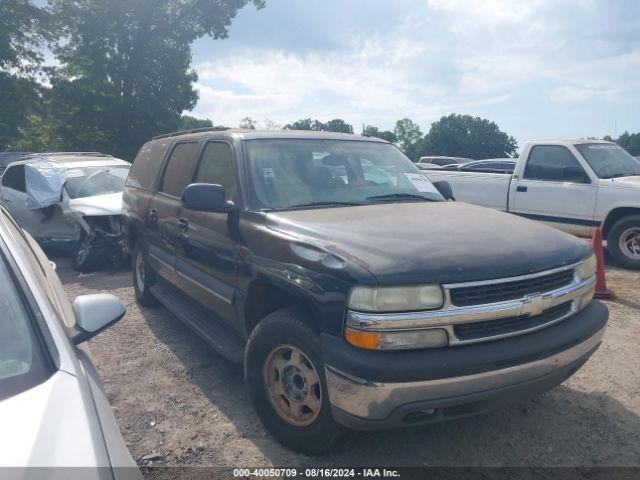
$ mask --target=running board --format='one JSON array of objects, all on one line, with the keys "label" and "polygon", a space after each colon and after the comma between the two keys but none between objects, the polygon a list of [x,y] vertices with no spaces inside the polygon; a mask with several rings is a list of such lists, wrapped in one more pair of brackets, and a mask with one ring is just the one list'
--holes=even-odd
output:
[{"label": "running board", "polygon": [[188,326],[220,354],[232,362],[242,365],[244,354],[244,340],[229,327],[225,325],[210,312],[198,303],[168,284],[160,278],[157,283],[150,287],[150,293],[166,308]]}]

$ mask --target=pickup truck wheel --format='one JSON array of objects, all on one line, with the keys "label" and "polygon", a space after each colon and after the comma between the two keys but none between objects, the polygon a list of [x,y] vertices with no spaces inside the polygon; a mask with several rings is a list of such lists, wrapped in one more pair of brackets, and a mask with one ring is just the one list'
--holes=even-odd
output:
[{"label": "pickup truck wheel", "polygon": [[617,221],[611,228],[607,237],[607,247],[609,252],[617,263],[625,268],[636,269],[640,269],[640,215],[631,215],[623,218]]},{"label": "pickup truck wheel", "polygon": [[72,267],[77,271],[84,273],[92,272],[100,268],[106,264],[106,257],[103,251],[95,246],[87,234],[83,232],[77,244],[74,248],[72,254]]},{"label": "pickup truck wheel", "polygon": [[248,341],[245,353],[245,378],[252,403],[260,419],[270,433],[283,445],[293,450],[312,455],[327,451],[341,439],[346,430],[334,421],[329,401],[318,334],[307,324],[308,316],[302,308],[292,307],[274,312],[263,319],[253,331]]},{"label": "pickup truck wheel", "polygon": [[139,241],[135,243],[132,254],[132,269],[133,283],[136,299],[141,305],[150,307],[157,304],[157,300],[148,289],[156,282],[155,272],[149,266],[147,262],[145,253]]}]

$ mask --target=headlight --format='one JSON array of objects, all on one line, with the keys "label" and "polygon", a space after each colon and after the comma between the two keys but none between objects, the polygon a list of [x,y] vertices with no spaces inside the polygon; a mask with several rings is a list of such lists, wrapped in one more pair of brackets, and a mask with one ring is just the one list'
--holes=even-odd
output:
[{"label": "headlight", "polygon": [[581,279],[585,279],[589,278],[595,274],[597,269],[597,262],[595,254],[591,255],[582,262],[580,269]]},{"label": "headlight", "polygon": [[359,311],[378,312],[388,312],[415,311],[436,309],[442,307],[444,299],[442,289],[439,285],[417,285],[415,286],[380,287],[357,286],[352,289],[348,301],[348,308]]},{"label": "headlight", "polygon": [[448,346],[448,335],[445,329],[440,328],[436,328],[420,330],[394,331],[364,331],[346,327],[345,330],[345,337],[350,344],[366,349],[387,350],[433,348]]}]

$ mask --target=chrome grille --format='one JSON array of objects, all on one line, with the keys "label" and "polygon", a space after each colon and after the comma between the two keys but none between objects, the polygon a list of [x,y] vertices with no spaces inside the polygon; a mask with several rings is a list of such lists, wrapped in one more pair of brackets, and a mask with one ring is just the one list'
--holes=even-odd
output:
[{"label": "chrome grille", "polygon": [[548,309],[537,315],[522,315],[492,320],[454,325],[454,331],[457,338],[462,341],[474,340],[483,338],[501,336],[535,328],[560,319],[572,312],[572,302],[567,302]]},{"label": "chrome grille", "polygon": [[457,306],[467,306],[487,304],[518,299],[522,298],[527,295],[544,293],[552,291],[570,284],[574,279],[574,269],[568,269],[559,271],[546,275],[512,281],[495,283],[491,283],[462,287],[456,287],[449,290],[452,305]]}]

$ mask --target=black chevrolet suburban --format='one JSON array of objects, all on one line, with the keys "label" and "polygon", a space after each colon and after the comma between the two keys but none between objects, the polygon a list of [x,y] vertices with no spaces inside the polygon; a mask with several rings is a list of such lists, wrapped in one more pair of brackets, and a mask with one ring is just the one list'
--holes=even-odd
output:
[{"label": "black chevrolet suburban", "polygon": [[469,416],[553,388],[577,371],[601,343],[608,317],[606,306],[593,300],[596,264],[592,249],[584,242],[550,228],[500,212],[446,200],[446,185],[435,186],[394,146],[380,139],[356,135],[312,132],[210,129],[159,136],[142,146],[129,173],[123,197],[124,226],[133,261],[133,281],[137,300],[147,307],[159,301],[229,360],[244,364],[246,382],[253,405],[266,428],[284,445],[307,454],[327,450],[349,429],[380,429],[415,425]]}]

